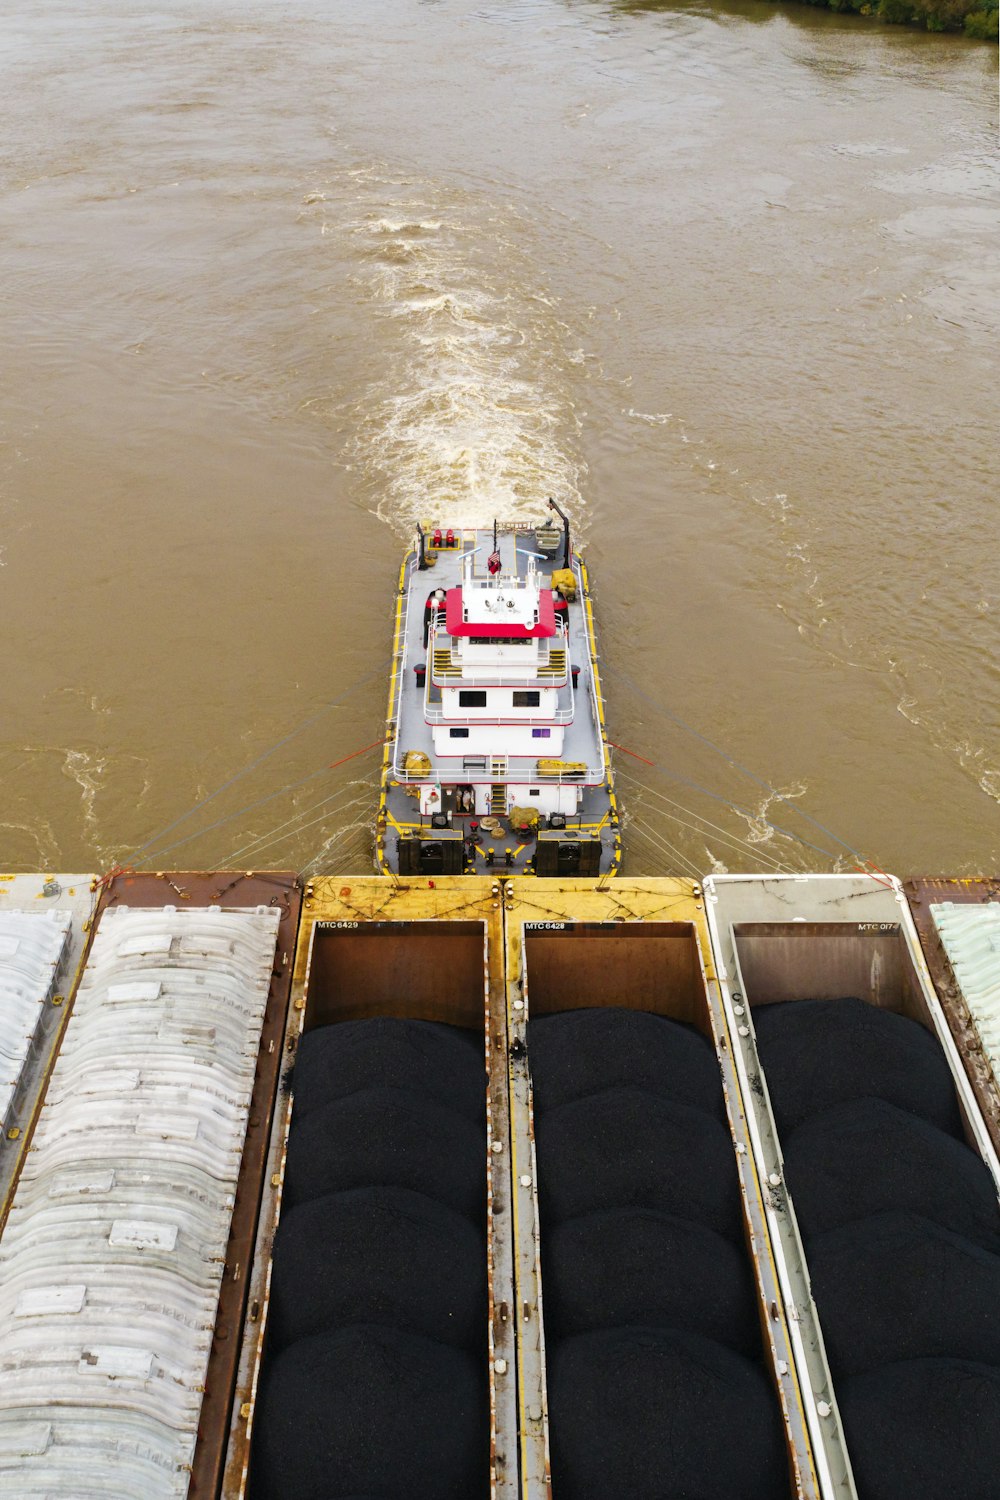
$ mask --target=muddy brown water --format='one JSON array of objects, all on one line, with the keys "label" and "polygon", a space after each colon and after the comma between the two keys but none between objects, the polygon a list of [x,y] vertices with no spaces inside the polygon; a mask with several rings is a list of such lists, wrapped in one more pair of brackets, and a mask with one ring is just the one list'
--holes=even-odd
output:
[{"label": "muddy brown water", "polygon": [[[406,0],[346,3],[191,0],[142,9],[121,0],[53,0],[6,19],[0,44],[4,84],[0,149],[0,573],[5,643],[0,705],[0,868],[92,868],[135,857],[162,868],[284,865],[367,870],[376,765],[372,753],[325,770],[381,733],[395,570],[412,519],[421,515],[534,515],[549,492],[571,505],[592,564],[611,736],[660,768],[619,755],[630,872],[827,867],[857,850],[893,871],[995,872],[1000,861],[996,466],[1000,194],[992,49],[792,7]],[[167,826],[247,767],[193,818]]]}]

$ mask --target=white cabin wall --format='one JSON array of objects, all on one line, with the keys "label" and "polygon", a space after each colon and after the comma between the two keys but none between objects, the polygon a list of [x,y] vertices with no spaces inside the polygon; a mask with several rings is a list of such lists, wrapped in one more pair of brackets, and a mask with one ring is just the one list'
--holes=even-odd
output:
[{"label": "white cabin wall", "polygon": [[435,784],[420,785],[419,806],[421,816],[428,816],[434,813],[451,810],[451,803],[442,804],[441,786]]},{"label": "white cabin wall", "polygon": [[539,663],[540,638],[504,644],[492,643],[487,646],[473,645],[467,637],[448,637],[454,656],[462,666],[479,670],[495,667],[499,669],[524,668],[526,674],[533,673]]},{"label": "white cabin wall", "polygon": [[546,815],[556,812],[574,816],[578,809],[580,790],[574,785],[546,785],[510,784],[507,789],[507,806],[508,812],[512,806],[531,807]]},{"label": "white cabin wall", "polygon": [[[483,719],[540,720],[544,723],[556,714],[558,706],[558,689],[526,683],[516,688],[511,687],[479,689],[467,687],[442,687],[442,713],[445,718],[463,723]],[[470,691],[487,691],[487,704],[480,707],[461,704],[459,694]],[[513,702],[514,692],[538,692],[540,702],[536,705],[515,707]]]},{"label": "white cabin wall", "polygon": [[521,726],[510,724],[500,726],[490,725],[477,726],[470,724],[468,736],[452,739],[448,726],[435,726],[432,731],[435,755],[455,759],[460,770],[462,757],[477,756],[529,756],[537,758],[561,758],[565,732],[561,726],[552,726],[548,738],[534,738],[530,725]]}]

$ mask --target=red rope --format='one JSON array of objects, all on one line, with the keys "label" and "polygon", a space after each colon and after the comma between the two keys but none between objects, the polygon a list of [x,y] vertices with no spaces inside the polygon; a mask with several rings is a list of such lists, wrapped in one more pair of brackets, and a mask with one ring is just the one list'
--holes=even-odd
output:
[{"label": "red rope", "polygon": [[331,764],[328,768],[332,769],[340,766],[348,761],[361,755],[383,743],[383,739],[381,737],[377,740]]},{"label": "red rope", "polygon": [[642,756],[615,742],[608,740],[607,743],[613,747],[620,750],[647,765],[656,769],[656,764]]}]

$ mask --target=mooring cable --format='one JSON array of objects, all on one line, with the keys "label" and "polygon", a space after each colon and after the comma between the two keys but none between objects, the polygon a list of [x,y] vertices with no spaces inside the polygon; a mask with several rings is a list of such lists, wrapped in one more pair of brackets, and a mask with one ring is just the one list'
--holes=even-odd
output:
[{"label": "mooring cable", "polygon": [[786,805],[841,846],[863,865],[871,863],[856,849],[832,830],[781,793],[769,783],[733,757],[722,747],[660,704],[634,682],[632,678],[620,668],[602,660],[602,670],[618,677],[658,714],[706,745],[735,769],[750,778],[776,799]]},{"label": "mooring cable", "polygon": [[616,774],[616,782],[624,782],[696,819],[697,823],[687,821],[674,813],[659,808],[655,809],[660,815],[697,834],[707,841],[709,836],[706,829],[715,834],[718,841],[741,854],[753,854],[755,858],[772,867],[776,873],[789,872],[790,866],[785,862],[777,859],[771,855],[760,852],[760,846],[714,823],[692,809],[669,798],[663,793],[626,772],[619,770]]},{"label": "mooring cable", "polygon": [[[161,839],[206,806],[320,719],[385,670],[388,663],[387,658],[336,698],[302,721],[291,731],[260,754],[248,765],[227,780],[208,795],[133,851],[122,864],[133,866],[138,859],[145,863],[192,840],[197,834],[165,847],[157,847]],[[255,807],[321,773],[316,772],[302,782],[291,784],[265,798],[210,825],[200,832],[207,832],[234,817]]]}]

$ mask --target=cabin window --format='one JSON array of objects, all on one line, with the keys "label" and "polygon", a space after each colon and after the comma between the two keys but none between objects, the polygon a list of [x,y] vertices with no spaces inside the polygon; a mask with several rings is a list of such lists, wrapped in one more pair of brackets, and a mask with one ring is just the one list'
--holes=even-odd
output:
[{"label": "cabin window", "polygon": [[451,739],[463,739],[469,737],[469,729],[466,727],[461,727],[459,728],[451,728],[449,732]]},{"label": "cabin window", "polygon": [[487,703],[487,694],[485,690],[459,690],[459,705],[462,707],[484,707]]},{"label": "cabin window", "polygon": [[540,796],[540,789],[534,788],[529,789],[529,796],[536,797]]},{"label": "cabin window", "polygon": [[534,690],[513,691],[513,707],[538,707],[540,704],[540,691]]},{"label": "cabin window", "polygon": [[550,737],[551,732],[549,728],[532,728],[532,738],[537,739],[546,739]]}]

